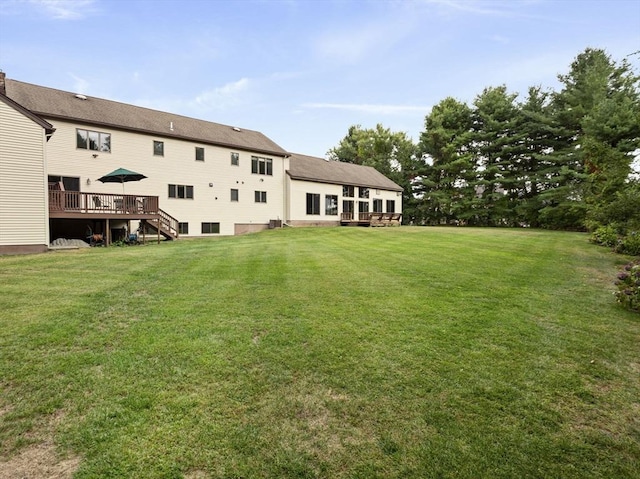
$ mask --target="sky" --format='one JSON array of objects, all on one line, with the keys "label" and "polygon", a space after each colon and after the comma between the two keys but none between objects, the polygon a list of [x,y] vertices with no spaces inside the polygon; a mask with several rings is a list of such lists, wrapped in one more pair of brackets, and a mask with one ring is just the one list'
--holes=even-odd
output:
[{"label": "sky", "polygon": [[640,73],[640,0],[259,0],[0,0],[0,68],[8,78],[76,93],[108,99],[262,132],[289,152],[323,157],[345,137],[351,125],[373,128],[378,123],[395,132],[401,131],[417,142],[431,108],[449,96],[471,104],[484,88],[503,85],[523,99],[532,85],[559,91],[558,75],[568,73],[572,61],[587,48],[602,48],[618,63],[625,59]]}]

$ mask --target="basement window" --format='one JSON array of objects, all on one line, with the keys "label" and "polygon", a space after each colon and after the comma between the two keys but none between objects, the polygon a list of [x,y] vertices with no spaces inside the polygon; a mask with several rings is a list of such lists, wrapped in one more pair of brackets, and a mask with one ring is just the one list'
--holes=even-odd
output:
[{"label": "basement window", "polygon": [[201,225],[201,233],[204,234],[219,234],[220,232],[220,223],[216,222],[202,222]]}]

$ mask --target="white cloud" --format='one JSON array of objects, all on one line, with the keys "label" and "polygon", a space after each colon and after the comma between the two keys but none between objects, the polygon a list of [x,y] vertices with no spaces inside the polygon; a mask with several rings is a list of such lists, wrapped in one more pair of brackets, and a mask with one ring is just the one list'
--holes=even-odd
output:
[{"label": "white cloud", "polygon": [[76,20],[81,19],[95,12],[94,6],[96,0],[28,0],[29,4],[35,7],[42,13],[55,19],[66,20]]},{"label": "white cloud", "polygon": [[426,112],[430,108],[425,106],[409,105],[394,105],[372,104],[351,104],[329,103],[306,103],[301,106],[305,108],[320,109],[329,109],[370,113],[389,115],[416,112]]},{"label": "white cloud", "polygon": [[433,5],[441,7],[446,11],[453,11],[465,13],[469,13],[478,15],[499,16],[509,16],[520,15],[514,10],[540,3],[538,0],[521,1],[515,2],[512,0],[423,0],[426,5]]},{"label": "white cloud", "polygon": [[86,79],[79,77],[73,73],[69,73],[69,75],[73,78],[74,82],[74,92],[77,93],[87,93],[89,90],[90,83]]},{"label": "white cloud", "polygon": [[358,23],[352,21],[343,26],[326,30],[315,40],[315,52],[320,58],[324,58],[342,63],[353,64],[361,60],[374,56],[378,56],[392,49],[399,43],[413,34],[419,28],[423,28],[424,24],[420,23],[418,15],[413,11],[412,4],[390,4],[394,8],[384,8],[382,13],[378,12],[377,16],[372,19]]},{"label": "white cloud", "polygon": [[375,25],[368,26],[341,32],[329,32],[319,38],[316,44],[317,51],[321,57],[329,58],[335,60],[345,63],[352,63],[357,61],[364,57],[369,53],[388,41],[382,27]]},{"label": "white cloud", "polygon": [[234,106],[242,102],[243,97],[249,89],[251,81],[247,78],[241,78],[240,80],[226,84],[220,87],[205,91],[198,95],[193,102],[194,106],[207,108],[222,109]]},{"label": "white cloud", "polygon": [[498,34],[494,34],[490,36],[490,40],[494,41],[495,42],[504,44],[508,44],[510,43],[510,39],[507,37]]}]

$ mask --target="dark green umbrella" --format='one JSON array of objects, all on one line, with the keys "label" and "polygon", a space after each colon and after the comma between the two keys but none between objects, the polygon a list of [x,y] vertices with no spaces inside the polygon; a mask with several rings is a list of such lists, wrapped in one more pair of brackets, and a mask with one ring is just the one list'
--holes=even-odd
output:
[{"label": "dark green umbrella", "polygon": [[97,180],[106,183],[110,182],[115,183],[122,183],[123,187],[123,195],[124,193],[124,183],[132,181],[139,181],[147,177],[144,175],[122,168],[118,168],[118,169],[99,178]]}]

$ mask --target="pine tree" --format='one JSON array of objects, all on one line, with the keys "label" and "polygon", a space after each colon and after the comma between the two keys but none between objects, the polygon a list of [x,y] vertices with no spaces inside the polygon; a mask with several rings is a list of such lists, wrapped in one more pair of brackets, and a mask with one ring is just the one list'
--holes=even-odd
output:
[{"label": "pine tree", "polygon": [[427,160],[422,176],[422,182],[418,191],[422,198],[422,216],[428,224],[448,224],[465,217],[470,208],[473,197],[473,189],[470,182],[475,178],[472,160],[472,153],[470,148],[472,119],[472,112],[468,105],[449,97],[436,105],[425,119],[425,131],[421,133],[418,149],[418,154]]}]

